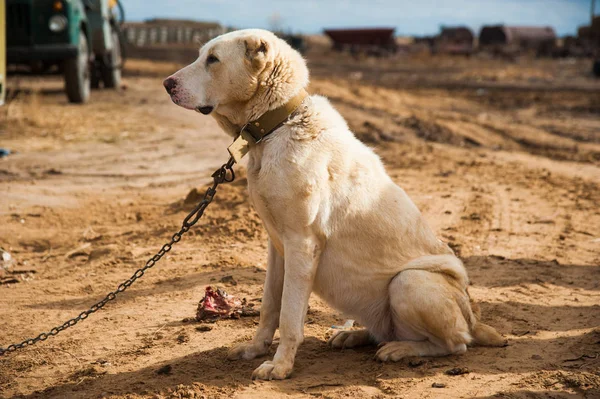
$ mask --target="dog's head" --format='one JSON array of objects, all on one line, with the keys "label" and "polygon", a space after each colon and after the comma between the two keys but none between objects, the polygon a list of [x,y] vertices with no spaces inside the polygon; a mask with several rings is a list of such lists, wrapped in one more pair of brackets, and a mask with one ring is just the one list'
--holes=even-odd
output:
[{"label": "dog's head", "polygon": [[256,118],[261,114],[286,102],[308,84],[308,71],[303,58],[284,41],[267,31],[256,29],[247,29],[224,34],[210,41],[200,48],[198,60],[173,74],[164,81],[164,85],[174,103],[187,109],[196,110],[206,115],[211,114],[224,116],[233,124],[242,124],[248,122],[247,118]]}]

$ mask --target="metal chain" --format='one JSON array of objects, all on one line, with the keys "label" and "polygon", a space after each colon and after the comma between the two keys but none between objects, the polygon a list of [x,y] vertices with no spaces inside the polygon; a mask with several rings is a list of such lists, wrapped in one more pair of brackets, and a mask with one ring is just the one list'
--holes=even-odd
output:
[{"label": "metal chain", "polygon": [[160,250],[146,262],[145,266],[139,269],[128,279],[120,284],[115,291],[110,292],[100,301],[92,305],[89,309],[82,312],[76,317],[69,320],[59,326],[53,328],[49,331],[41,334],[34,338],[27,339],[19,343],[12,344],[5,348],[0,348],[0,356],[4,355],[45,340],[75,325],[79,322],[86,319],[89,315],[96,312],[101,309],[109,302],[115,299],[121,293],[128,289],[135,281],[143,276],[146,271],[154,266],[165,254],[171,250],[173,245],[179,242],[184,234],[189,231],[191,227],[195,225],[202,216],[206,208],[213,200],[217,188],[220,184],[232,182],[235,178],[233,168],[234,160],[231,156],[227,163],[223,165],[212,174],[213,182],[212,186],[208,188],[201,202],[184,218],[181,229],[173,235],[169,243],[164,244]]}]

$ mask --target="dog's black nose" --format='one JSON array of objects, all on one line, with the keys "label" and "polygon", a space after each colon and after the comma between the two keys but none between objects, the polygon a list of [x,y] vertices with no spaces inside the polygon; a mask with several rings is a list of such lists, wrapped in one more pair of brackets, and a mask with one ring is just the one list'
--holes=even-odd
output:
[{"label": "dog's black nose", "polygon": [[210,106],[202,106],[204,107],[200,107],[196,108],[203,114],[206,115],[210,114],[213,110],[214,107]]},{"label": "dog's black nose", "polygon": [[168,78],[164,80],[163,84],[166,90],[169,94],[172,94],[172,90],[175,88],[177,83],[175,79],[171,78]]}]

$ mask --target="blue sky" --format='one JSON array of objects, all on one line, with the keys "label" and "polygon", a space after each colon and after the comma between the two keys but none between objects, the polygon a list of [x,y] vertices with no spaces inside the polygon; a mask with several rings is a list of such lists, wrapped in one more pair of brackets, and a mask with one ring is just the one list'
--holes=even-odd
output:
[{"label": "blue sky", "polygon": [[[464,24],[476,30],[485,24],[505,23],[512,25],[552,25],[559,35],[575,34],[577,26],[589,23],[590,0],[412,0],[279,0],[275,1],[259,0],[170,0],[159,2],[148,0],[122,0],[126,10],[128,20],[137,21],[155,17],[165,17],[217,21],[225,25],[240,28],[269,28],[272,15],[278,14],[283,28],[302,33],[318,33],[325,27],[365,27],[386,26],[395,27],[398,35],[424,35],[438,32],[440,25],[453,25]],[[596,11],[600,14],[600,3]]]}]

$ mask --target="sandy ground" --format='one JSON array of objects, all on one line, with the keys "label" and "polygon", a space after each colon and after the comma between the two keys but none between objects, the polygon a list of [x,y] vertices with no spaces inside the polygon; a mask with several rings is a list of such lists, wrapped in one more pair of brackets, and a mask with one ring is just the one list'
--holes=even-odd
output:
[{"label": "sandy ground", "polygon": [[[450,243],[465,262],[472,280],[471,295],[481,304],[483,319],[507,337],[510,345],[504,348],[471,348],[465,355],[382,364],[373,360],[375,348],[337,351],[325,345],[333,325],[343,324],[346,318],[315,297],[311,298],[305,334],[291,379],[277,382],[250,381],[251,371],[264,360],[228,362],[224,355],[231,345],[251,338],[258,318],[221,321],[207,325],[190,321],[207,284],[220,287],[259,306],[266,263],[266,235],[254,211],[248,205],[243,165],[234,184],[223,186],[202,221],[159,264],[116,301],[77,326],[45,342],[0,359],[0,396],[32,398],[249,398],[312,397],[335,398],[600,398],[600,84],[586,75],[589,62],[521,60],[517,63],[481,59],[421,58],[376,61],[339,57],[308,57],[314,73],[310,91],[327,95],[347,119],[353,130],[382,156],[393,179],[409,193],[441,238]],[[190,205],[183,201],[193,187],[204,188],[212,171],[226,160],[228,139],[210,119],[174,106],[163,91],[160,80],[178,66],[131,60],[123,91],[95,91],[88,106],[67,105],[59,80],[52,78],[13,77],[9,82],[15,98],[0,110],[0,144],[17,152],[0,161],[0,243],[18,262],[6,271],[0,271],[0,346],[44,332],[81,312],[127,278],[177,230]],[[466,367],[469,373],[452,377],[444,372],[455,367]]]}]

